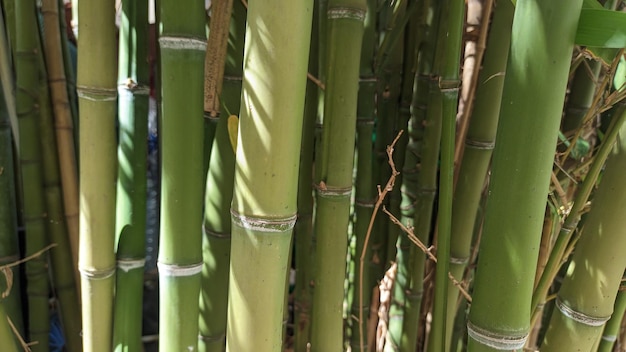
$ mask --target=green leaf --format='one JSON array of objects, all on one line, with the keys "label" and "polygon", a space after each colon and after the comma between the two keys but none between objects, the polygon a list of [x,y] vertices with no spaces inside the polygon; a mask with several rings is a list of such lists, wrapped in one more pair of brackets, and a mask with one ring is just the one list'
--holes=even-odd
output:
[{"label": "green leaf", "polygon": [[602,9],[583,8],[580,17],[575,42],[576,44],[585,46],[611,48],[622,48],[626,47],[626,13]]}]

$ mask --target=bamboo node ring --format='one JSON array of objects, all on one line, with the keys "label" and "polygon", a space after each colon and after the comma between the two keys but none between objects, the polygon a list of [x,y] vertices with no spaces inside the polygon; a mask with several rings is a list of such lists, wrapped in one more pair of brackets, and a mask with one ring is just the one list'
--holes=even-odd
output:
[{"label": "bamboo node ring", "polygon": [[214,231],[207,228],[205,224],[203,222],[202,229],[204,234],[208,236],[220,239],[229,239],[231,238],[231,234],[230,233],[226,233]]},{"label": "bamboo node ring", "polygon": [[617,340],[617,336],[615,335],[603,335],[602,338],[602,340],[604,340],[608,342],[615,342]]},{"label": "bamboo node ring", "polygon": [[145,265],[145,258],[140,258],[142,259],[118,259],[117,262],[117,267],[121,270],[125,272],[129,272],[130,270],[139,269],[143,269]]},{"label": "bamboo node ring", "polygon": [[465,142],[466,147],[473,148],[471,149],[486,150],[493,150],[496,144],[492,141],[482,141],[470,139],[466,139]]},{"label": "bamboo node ring", "polygon": [[348,7],[335,7],[327,9],[327,19],[351,19],[361,21],[361,22],[365,20],[366,10],[358,8]]},{"label": "bamboo node ring", "polygon": [[79,268],[79,271],[82,277],[87,279],[96,280],[100,280],[109,278],[113,276],[115,272],[115,267],[111,267],[113,268],[100,269],[90,268],[92,269]]},{"label": "bamboo node ring", "polygon": [[98,87],[91,87],[79,85],[77,88],[77,96],[80,98],[92,101],[99,101],[103,102],[110,101],[117,101],[117,89],[113,89]]},{"label": "bamboo node ring", "polygon": [[486,346],[499,350],[509,351],[523,348],[528,337],[528,333],[521,335],[507,335],[497,332],[490,331],[476,326],[469,321],[468,320],[467,327],[469,337]]},{"label": "bamboo node ring", "polygon": [[200,334],[198,335],[198,339],[201,341],[208,342],[206,343],[215,342],[223,341],[224,340],[226,336],[225,333],[222,333],[222,334],[211,336],[207,336]]},{"label": "bamboo node ring", "polygon": [[268,233],[283,233],[291,230],[294,226],[297,218],[297,214],[284,218],[265,218],[250,216],[244,216],[231,208],[231,217],[234,224],[242,228],[249,230]]},{"label": "bamboo node ring", "polygon": [[464,265],[468,263],[469,262],[469,258],[467,257],[459,258],[450,256],[449,263],[451,264],[460,265]]},{"label": "bamboo node ring", "polygon": [[159,44],[162,49],[183,50],[191,50],[206,51],[206,41],[199,38],[186,37],[182,36],[163,36],[159,38]]},{"label": "bamboo node ring", "polygon": [[169,264],[161,262],[157,262],[157,265],[159,273],[164,276],[175,277],[185,277],[192,276],[198,274],[202,271],[202,262],[194,264],[188,265],[183,265]]},{"label": "bamboo node ring", "polygon": [[561,313],[566,317],[584,325],[589,326],[596,327],[601,326],[611,318],[610,314],[608,317],[597,317],[591,316],[581,312],[575,310],[562,301],[560,297],[556,297],[556,305]]}]

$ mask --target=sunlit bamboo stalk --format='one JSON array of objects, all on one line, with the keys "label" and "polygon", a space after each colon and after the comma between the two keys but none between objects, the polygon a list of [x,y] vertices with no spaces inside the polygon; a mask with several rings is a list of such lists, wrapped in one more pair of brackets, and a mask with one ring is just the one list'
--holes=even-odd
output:
[{"label": "sunlit bamboo stalk", "polygon": [[626,168],[626,125],[621,128],[616,145],[606,163],[606,168],[592,202],[592,208],[585,221],[585,225],[565,277],[556,298],[556,307],[553,311],[549,326],[540,349],[547,352],[555,351],[590,350],[601,335],[604,325],[612,315],[616,296],[626,267],[626,258],[623,254],[626,250],[626,218],[614,209],[626,209],[626,191],[623,187],[623,173]]},{"label": "sunlit bamboo stalk", "polygon": [[[327,20],[326,67],[326,77],[323,130],[321,159],[316,160],[316,169],[319,168],[319,182],[316,186],[317,190],[317,207],[314,221],[316,228],[316,272],[311,341],[311,351],[334,351],[342,349],[343,337],[343,321],[342,317],[344,293],[345,258],[347,251],[347,233],[352,185],[359,64],[366,8],[366,1],[329,0],[326,14]],[[317,166],[317,160],[321,163]]]},{"label": "sunlit bamboo stalk", "polygon": [[[475,224],[483,187],[489,166],[494,145],[500,108],[500,102],[509,47],[514,6],[510,2],[504,1],[495,8],[482,69],[479,75],[473,112],[467,135],[454,196],[450,261],[450,272],[457,280],[461,281],[469,260]],[[448,291],[447,322],[447,338],[448,344],[452,336],[454,319],[457,311],[458,288],[450,284]]]},{"label": "sunlit bamboo stalk", "polygon": [[148,2],[144,0],[134,1],[122,0],[121,15],[122,19],[119,33],[117,86],[119,95],[118,104],[118,118],[119,130],[116,213],[116,253],[117,265],[113,325],[113,346],[115,352],[141,350],[143,289],[144,277],[146,217],[147,173],[147,154],[149,97],[148,34]]},{"label": "sunlit bamboo stalk", "polygon": [[115,8],[111,1],[97,0],[81,4],[79,15],[80,31],[78,66],[78,92],[80,108],[80,159],[79,163],[80,195],[79,270],[81,274],[82,317],[83,327],[83,348],[85,352],[112,351],[112,322],[115,264],[114,245],[115,231],[116,171],[117,167],[115,126],[116,104],[116,67]]},{"label": "sunlit bamboo stalk", "polygon": [[[298,159],[301,142],[307,67],[313,6],[313,1],[269,0],[249,3],[245,43],[240,118],[236,158],[234,192],[231,210],[232,242],[229,285],[227,351],[281,351],[285,300],[284,294],[288,271],[293,228],[297,214]],[[258,304],[258,297],[266,297],[262,304]]]},{"label": "sunlit bamboo stalk", "polygon": [[196,350],[198,343],[198,333],[199,295],[201,283],[202,255],[202,200],[205,175],[203,161],[204,146],[203,127],[203,73],[206,46],[204,1],[194,0],[183,6],[171,1],[159,1],[160,49],[160,90],[162,111],[160,136],[161,144],[161,214],[158,264],[159,272],[159,351],[171,351]]},{"label": "sunlit bamboo stalk", "polygon": [[[491,181],[474,287],[473,300],[468,323],[469,342],[468,352],[522,349],[527,338],[530,322],[531,298],[545,205],[564,98],[577,24],[582,2],[569,0],[545,2],[533,0],[517,0],[512,27],[511,47],[505,77],[496,146],[494,151]],[[559,12],[559,21],[554,20],[550,15]],[[515,199],[516,208],[509,207],[511,199]],[[551,82],[550,86],[539,82]],[[536,50],[539,43],[543,49]]]}]

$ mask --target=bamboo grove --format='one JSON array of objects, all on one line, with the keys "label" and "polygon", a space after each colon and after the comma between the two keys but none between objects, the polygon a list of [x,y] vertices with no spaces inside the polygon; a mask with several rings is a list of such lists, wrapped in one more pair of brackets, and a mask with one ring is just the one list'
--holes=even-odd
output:
[{"label": "bamboo grove", "polygon": [[626,2],[619,0],[192,0],[182,5],[166,0],[0,0],[0,350],[56,352],[214,351],[362,352],[626,351]]}]

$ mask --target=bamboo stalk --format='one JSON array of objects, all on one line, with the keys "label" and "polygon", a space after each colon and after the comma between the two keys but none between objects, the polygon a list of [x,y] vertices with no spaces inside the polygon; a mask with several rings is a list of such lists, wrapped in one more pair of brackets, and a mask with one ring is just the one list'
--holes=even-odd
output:
[{"label": "bamboo stalk", "polygon": [[[0,266],[19,260],[20,255],[18,233],[17,203],[14,150],[10,119],[4,91],[0,90],[0,196],[0,250]],[[0,291],[2,304],[6,306],[6,315],[11,318],[19,333],[24,334],[20,288],[20,271],[16,268],[10,268],[10,274],[0,274]],[[11,275],[13,279],[10,286],[4,275]],[[6,76],[2,75],[3,81]]]},{"label": "bamboo stalk", "polygon": [[441,62],[437,99],[441,100],[441,112],[442,116],[439,188],[437,216],[437,229],[436,250],[438,261],[436,269],[432,320],[428,346],[428,351],[443,351],[446,347],[446,313],[450,250],[454,165],[454,148],[456,117],[458,109],[458,99],[460,83],[459,77],[461,54],[462,36],[465,12],[465,5],[463,0],[449,0],[441,13],[448,17],[440,19],[439,36],[436,53],[436,61]]},{"label": "bamboo stalk", "polygon": [[[406,160],[405,177],[409,177],[408,167],[415,167],[415,188],[411,191],[415,194],[414,227],[414,232],[422,243],[428,243],[432,227],[432,219],[433,205],[437,187],[437,171],[441,130],[441,121],[437,113],[436,106],[431,103],[437,83],[430,78],[433,69],[436,46],[436,38],[439,25],[439,16],[440,6],[438,1],[424,1],[422,13],[433,12],[432,20],[423,15],[421,22],[423,40],[419,44],[419,51],[411,105],[410,137],[407,156],[411,157],[412,161]],[[405,308],[401,346],[402,351],[415,351],[418,347],[418,330],[423,328],[420,324],[420,314],[424,289],[425,253],[420,249],[412,245],[409,255],[409,263],[411,263],[410,276]]]},{"label": "bamboo stalk", "polygon": [[621,286],[615,302],[613,313],[610,320],[607,323],[604,328],[599,347],[597,351],[600,352],[612,352],[620,330],[626,308],[626,291]]},{"label": "bamboo stalk", "polygon": [[6,311],[5,308],[6,301],[0,299],[0,341],[2,341],[2,347],[3,351],[10,352],[16,352],[20,351],[17,346],[16,340],[14,334],[14,332],[11,328],[9,321],[9,316]]},{"label": "bamboo stalk", "polygon": [[[486,175],[488,170],[495,141],[502,91],[510,41],[511,25],[514,11],[514,7],[510,2],[502,1],[495,8],[492,22],[482,69],[478,77],[473,113],[465,141],[465,146],[460,167],[454,196],[450,258],[450,272],[457,280],[462,281],[469,259],[476,219]],[[450,286],[448,292],[447,323],[447,337],[448,345],[452,335],[452,326],[457,310],[458,289],[454,286]]]},{"label": "bamboo stalk", "polygon": [[[39,126],[39,83],[38,76],[39,72],[37,52],[39,51],[38,42],[38,27],[35,15],[35,1],[18,1],[15,8],[16,22],[16,72],[17,82],[16,86],[17,108],[20,130],[20,166],[22,178],[23,207],[22,214],[27,238],[26,242],[25,255],[30,255],[44,248],[48,243],[45,220],[46,209],[44,197]],[[47,254],[26,262],[26,267],[28,314],[28,322],[27,335],[29,340],[39,342],[33,347],[33,351],[48,351],[49,311],[48,304],[49,286],[47,272]]]},{"label": "bamboo stalk", "polygon": [[614,304],[626,265],[626,257],[622,255],[626,249],[626,237],[624,231],[626,227],[626,217],[612,210],[626,208],[626,192],[623,187],[623,171],[626,167],[626,126],[622,126],[617,143],[606,163],[606,168],[594,197],[591,210],[586,219],[584,229],[556,299],[556,308],[553,312],[542,346],[542,351],[591,350],[602,332],[604,324],[608,321],[613,312]]},{"label": "bamboo stalk", "polygon": [[[226,52],[226,67],[222,61],[223,74],[228,78],[224,82],[219,99],[224,106],[220,111],[211,153],[205,191],[205,201],[203,247],[202,292],[200,298],[199,351],[223,351],[225,347],[227,323],[227,308],[231,236],[230,208],[233,195],[235,160],[234,150],[236,146],[231,143],[229,127],[230,114],[240,110],[240,104],[246,10],[241,2],[235,2],[232,14],[229,18],[231,24],[229,38],[231,45]],[[205,123],[207,116],[207,108],[205,104]],[[205,81],[205,100],[207,88]],[[211,31],[211,37],[216,32]]]},{"label": "bamboo stalk", "polygon": [[48,78],[43,56],[38,55],[40,75],[39,96],[41,97],[39,126],[41,141],[42,166],[45,198],[47,213],[47,231],[51,243],[57,244],[50,254],[50,260],[52,267],[52,281],[57,300],[57,308],[63,328],[67,352],[73,352],[82,351],[81,340],[80,303],[75,275],[76,271],[72,261],[72,250],[69,242],[68,231],[63,205],[63,198],[59,165],[59,158],[57,152],[57,142],[55,132],[53,110],[47,84]]},{"label": "bamboo stalk", "polygon": [[354,227],[355,241],[355,255],[354,278],[354,287],[352,300],[351,315],[358,318],[352,321],[351,344],[352,351],[368,351],[370,346],[366,343],[368,321],[371,314],[370,308],[372,297],[372,290],[376,285],[371,279],[370,273],[373,263],[371,247],[364,248],[370,220],[376,200],[375,186],[372,174],[374,159],[372,136],[374,131],[376,112],[376,95],[377,83],[371,60],[374,53],[376,41],[376,31],[375,1],[367,0],[367,12],[364,22],[364,28],[363,41],[361,53],[360,76],[357,106],[356,137],[356,152],[357,156],[354,209],[356,217]]},{"label": "bamboo stalk", "polygon": [[[297,205],[298,215],[294,229],[294,244],[295,266],[296,273],[293,304],[294,308],[294,351],[305,351],[310,340],[312,299],[313,289],[311,282],[314,276],[313,268],[314,262],[313,215],[314,210],[313,187],[313,165],[315,134],[315,127],[318,111],[318,86],[313,80],[307,79],[304,115],[302,131],[302,138],[300,152]],[[310,49],[308,71],[313,75],[319,75],[319,61],[317,55],[319,47],[319,21],[320,13],[319,2],[314,1],[312,23]]]},{"label": "bamboo stalk", "polygon": [[[307,65],[313,6],[312,1],[270,0],[272,1],[249,3],[244,55],[244,70],[235,172],[234,194],[231,210],[232,241],[228,309],[227,351],[279,351],[282,346],[284,295],[289,263],[293,227],[296,219],[296,202],[299,150],[301,143]],[[257,304],[259,296],[267,299],[261,304]],[[284,67],[291,67],[287,73]]]},{"label": "bamboo stalk", "polygon": [[[8,31],[5,27],[10,27],[10,24],[15,20],[12,18],[6,18],[4,14],[0,14],[0,46],[2,49],[2,53],[0,56],[0,82],[2,86],[2,92],[4,103],[4,107],[8,116],[8,125],[12,131],[15,145],[19,145],[18,119],[17,117],[15,95],[15,81],[12,72],[14,66],[12,56],[13,52],[12,43],[10,40]],[[5,9],[6,5],[2,5],[4,11]]]},{"label": "bamboo stalk", "polygon": [[116,148],[115,125],[116,97],[115,8],[110,1],[101,0],[84,3],[80,6],[79,23],[78,91],[80,110],[80,201],[79,269],[81,276],[83,334],[83,348],[85,352],[111,351],[114,277],[115,271],[114,239],[115,235],[115,212]]},{"label": "bamboo stalk", "polygon": [[611,123],[587,173],[584,182],[580,185],[571,208],[570,207],[568,216],[564,220],[549,257],[544,270],[534,290],[531,303],[532,321],[538,320],[538,307],[540,302],[544,301],[551,283],[556,275],[565,257],[565,251],[581,218],[581,215],[598,178],[604,164],[618,136],[620,129],[626,122],[626,108],[623,106],[618,106],[612,110],[616,117],[610,121]]},{"label": "bamboo stalk", "polygon": [[311,351],[336,351],[341,349],[343,341],[342,332],[342,309],[344,294],[345,257],[347,252],[347,234],[352,186],[352,177],[354,150],[359,63],[364,27],[364,19],[367,5],[365,0],[352,1],[338,0],[329,0],[327,15],[327,32],[328,38],[326,50],[326,83],[324,109],[324,127],[322,141],[322,157],[319,161],[319,182],[316,186],[317,190],[317,205],[315,218],[317,243],[316,254],[316,274],[311,341]]},{"label": "bamboo stalk", "polygon": [[161,171],[162,175],[160,241],[158,262],[160,287],[159,316],[160,333],[159,351],[193,350],[197,348],[198,334],[199,295],[201,283],[202,255],[201,235],[203,180],[203,73],[206,44],[203,1],[195,0],[182,7],[171,1],[160,1],[160,39],[162,119],[161,124]]},{"label": "bamboo stalk", "polygon": [[63,208],[65,212],[65,221],[67,225],[72,262],[74,269],[75,282],[79,282],[80,278],[78,271],[78,249],[79,215],[78,177],[74,139],[74,130],[67,89],[59,23],[58,0],[43,0],[42,9],[45,40],[43,40],[45,53],[45,62],[48,74],[48,81],[51,99],[54,112],[56,139],[56,145],[60,167],[61,182],[63,194]]},{"label": "bamboo stalk", "polygon": [[119,61],[117,86],[119,95],[118,106],[119,133],[116,212],[116,256],[117,262],[113,325],[113,347],[115,351],[136,351],[142,349],[142,315],[145,251],[147,178],[147,153],[149,96],[149,76],[147,40],[148,36],[148,1],[124,1],[122,3],[122,20],[119,36]]},{"label": "bamboo stalk", "polygon": [[[380,114],[380,118],[393,121],[393,132],[396,136],[400,130],[406,131],[410,117],[409,109],[413,83],[411,70],[415,56],[412,48],[416,45],[410,37],[415,33],[406,28],[406,23],[400,23],[398,19],[407,15],[406,2],[396,4],[394,11],[395,19],[391,33],[386,34],[385,39],[395,36],[395,32],[399,32],[399,37],[403,40],[391,47],[382,70],[383,83],[385,91],[381,96],[387,109]],[[403,331],[404,308],[406,304],[405,292],[408,286],[410,242],[407,237],[401,234],[401,229],[389,221],[387,251],[387,258],[394,258],[397,266],[397,271],[392,293],[392,300],[389,312],[388,330],[385,347],[385,351],[393,351],[397,349],[401,342]],[[395,214],[401,213],[403,174],[401,173],[396,178],[397,186],[390,192],[388,210]],[[394,163],[398,169],[403,170],[405,162],[408,142],[408,133],[403,133],[398,140],[393,155]],[[412,225],[413,218],[409,216],[403,218],[405,225]]]},{"label": "bamboo stalk", "polygon": [[[469,340],[468,351],[492,351],[498,349],[516,350],[523,347],[528,335],[534,277],[544,212],[558,130],[562,109],[578,16],[583,1],[560,1],[544,2],[533,0],[518,0],[513,18],[511,45],[504,84],[497,138],[498,142],[494,152],[491,180],[474,289],[473,300],[468,323]],[[559,12],[559,21],[554,21],[550,15]],[[515,199],[516,208],[510,208],[511,199]],[[542,50],[536,50],[538,42],[542,44]],[[548,86],[539,82],[552,82]]]}]

